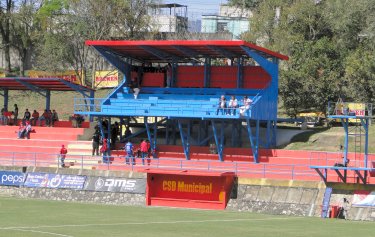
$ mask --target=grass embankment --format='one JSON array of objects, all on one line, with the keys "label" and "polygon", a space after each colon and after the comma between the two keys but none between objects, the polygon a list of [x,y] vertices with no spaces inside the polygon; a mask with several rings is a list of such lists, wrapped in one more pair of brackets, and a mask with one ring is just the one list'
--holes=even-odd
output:
[{"label": "grass embankment", "polygon": [[[340,152],[340,145],[344,145],[345,136],[344,127],[333,127],[331,128],[314,128],[306,130],[306,132],[296,135],[287,146],[283,147],[283,149],[296,150],[310,150],[323,151]],[[375,153],[375,126],[369,126],[369,140],[368,147],[369,153]],[[354,140],[354,136],[349,136],[349,151],[353,153],[355,149]],[[361,136],[356,138],[361,140],[362,145],[361,151],[363,154],[364,150],[365,137]],[[355,133],[355,126],[351,126],[348,133]],[[364,135],[364,132],[361,133]]]}]

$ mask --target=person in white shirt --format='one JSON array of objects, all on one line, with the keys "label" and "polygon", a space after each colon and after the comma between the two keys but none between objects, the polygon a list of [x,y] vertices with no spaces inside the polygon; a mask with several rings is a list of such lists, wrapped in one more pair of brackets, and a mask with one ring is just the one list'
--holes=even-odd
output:
[{"label": "person in white shirt", "polygon": [[234,97],[236,96],[231,96],[231,99],[230,99],[228,107],[229,107],[229,115],[234,115],[235,117],[236,113],[236,108],[238,108],[238,102],[236,98]]},{"label": "person in white shirt", "polygon": [[217,116],[219,113],[220,110],[222,115],[226,114],[227,104],[226,99],[224,95],[223,94],[219,100],[218,106],[216,114]]},{"label": "person in white shirt", "polygon": [[241,116],[244,116],[245,112],[248,111],[252,102],[253,101],[249,98],[247,97],[249,96],[244,96],[243,101],[243,106],[240,107],[240,112]]}]

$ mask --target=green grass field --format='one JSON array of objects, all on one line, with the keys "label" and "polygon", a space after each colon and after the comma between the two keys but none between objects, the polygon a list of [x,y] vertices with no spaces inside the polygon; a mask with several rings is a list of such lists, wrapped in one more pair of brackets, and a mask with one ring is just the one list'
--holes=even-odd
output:
[{"label": "green grass field", "polygon": [[306,217],[276,216],[241,212],[181,209],[146,207],[116,206],[37,200],[28,200],[0,197],[0,237],[42,237],[46,236],[75,237],[105,237],[130,236],[134,237],[141,236],[175,237],[194,236],[212,236],[216,237],[249,236],[266,237],[285,236],[289,237],[300,236],[328,236],[333,237],[356,236],[367,237],[374,236],[375,226],[374,222],[356,222],[334,219],[326,219]]}]

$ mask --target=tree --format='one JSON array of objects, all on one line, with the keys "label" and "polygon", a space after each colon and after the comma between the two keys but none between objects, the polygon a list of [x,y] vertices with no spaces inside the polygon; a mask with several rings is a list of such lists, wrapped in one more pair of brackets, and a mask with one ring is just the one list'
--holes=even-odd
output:
[{"label": "tree", "polygon": [[4,49],[5,61],[6,64],[5,69],[6,73],[11,71],[10,49],[10,32],[11,12],[14,4],[13,0],[6,0],[4,1],[0,1],[0,32],[2,39],[2,45]]},{"label": "tree", "polygon": [[[85,46],[85,40],[102,40],[116,38],[128,39],[141,38],[147,29],[147,18],[145,10],[145,5],[150,1],[140,0],[133,0],[129,1],[117,0],[73,0],[61,1],[57,4],[58,0],[53,0],[50,5],[44,5],[41,12],[46,26],[47,32],[43,38],[43,44],[39,47],[38,60],[38,65],[42,68],[47,69],[62,70],[68,68],[74,69],[80,76],[80,72],[95,68],[101,59],[96,54],[91,53],[91,48]],[[86,78],[80,78],[82,84]],[[58,67],[51,68],[51,65],[58,65]]]},{"label": "tree", "polygon": [[34,45],[38,42],[42,33],[41,30],[40,25],[36,18],[36,14],[41,5],[42,4],[40,0],[22,0],[19,4],[16,11],[12,14],[11,29],[11,46],[17,50],[20,61],[20,75],[24,76],[27,61],[31,56]]}]

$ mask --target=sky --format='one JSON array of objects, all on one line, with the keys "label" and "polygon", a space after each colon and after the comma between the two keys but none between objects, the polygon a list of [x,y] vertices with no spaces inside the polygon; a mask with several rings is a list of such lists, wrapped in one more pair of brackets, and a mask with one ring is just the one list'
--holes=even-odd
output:
[{"label": "sky", "polygon": [[175,3],[185,5],[189,6],[187,7],[188,15],[189,19],[200,19],[201,14],[215,14],[219,12],[219,8],[220,4],[226,4],[228,0],[164,0],[164,3]]}]

